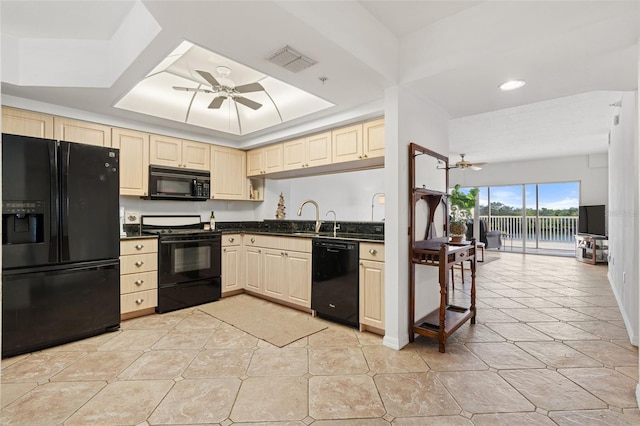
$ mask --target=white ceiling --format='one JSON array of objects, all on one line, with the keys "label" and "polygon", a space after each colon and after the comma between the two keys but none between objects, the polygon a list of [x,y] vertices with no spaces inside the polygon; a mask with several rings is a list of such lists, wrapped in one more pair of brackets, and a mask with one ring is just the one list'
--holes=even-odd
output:
[{"label": "white ceiling", "polygon": [[[13,101],[48,103],[123,120],[134,120],[153,127],[246,147],[299,134],[307,129],[381,114],[385,88],[401,85],[446,111],[451,116],[451,153],[466,153],[469,161],[501,161],[607,151],[607,135],[615,109],[608,107],[621,91],[638,90],[638,31],[640,20],[639,1],[254,1],[87,1],[83,2],[4,0],[0,3],[2,40],[2,92]],[[200,127],[116,109],[114,105],[185,39],[196,44],[308,92],[336,105],[321,112],[245,136],[230,136]],[[268,56],[288,44],[319,63],[294,74],[265,60]],[[496,85],[513,78],[526,79],[526,87],[513,92],[499,92]],[[324,84],[318,78],[322,76],[329,78]]]}]

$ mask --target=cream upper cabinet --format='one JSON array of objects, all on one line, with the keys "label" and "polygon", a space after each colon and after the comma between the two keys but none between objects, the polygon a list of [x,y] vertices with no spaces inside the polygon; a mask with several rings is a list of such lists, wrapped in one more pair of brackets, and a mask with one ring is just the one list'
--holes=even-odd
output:
[{"label": "cream upper cabinet", "polygon": [[152,134],[150,137],[150,164],[162,166],[175,167],[182,167],[181,159],[182,141],[181,139]]},{"label": "cream upper cabinet", "polygon": [[247,199],[247,192],[248,188],[246,168],[247,164],[247,156],[246,152],[236,149],[213,145],[211,147],[211,199],[234,200],[243,200]]},{"label": "cream upper cabinet", "polygon": [[332,131],[332,162],[335,163],[362,159],[362,124],[358,124],[338,129]]},{"label": "cream upper cabinet", "polygon": [[384,157],[385,150],[384,118],[379,119],[363,123],[363,157],[365,158]]},{"label": "cream upper cabinet", "polygon": [[332,163],[332,145],[331,132],[325,132],[323,133],[314,135],[304,138],[283,143],[283,170],[292,170],[323,165]]},{"label": "cream upper cabinet", "polygon": [[82,121],[56,116],[54,119],[54,138],[58,140],[107,147],[111,145],[111,127],[94,123]]},{"label": "cream upper cabinet", "polygon": [[384,156],[384,119],[379,119],[338,129],[332,131],[332,159],[333,163],[362,160]]},{"label": "cream upper cabinet", "polygon": [[148,177],[149,155],[149,134],[126,129],[113,128],[111,146],[120,150],[119,160],[120,168],[120,195],[144,196],[148,195]]},{"label": "cream upper cabinet", "polygon": [[247,154],[247,176],[256,176],[283,171],[283,144],[279,143],[249,151]]},{"label": "cream upper cabinet", "polygon": [[4,106],[2,108],[2,132],[5,133],[42,138],[53,139],[54,135],[53,126],[53,116]]},{"label": "cream upper cabinet", "polygon": [[293,170],[303,168],[305,167],[306,159],[305,150],[306,152],[306,147],[305,138],[289,141],[283,143],[283,170]]},{"label": "cream upper cabinet", "polygon": [[210,169],[210,144],[192,141],[183,140],[182,147],[182,163],[184,168],[209,171]]},{"label": "cream upper cabinet", "polygon": [[210,145],[203,143],[164,136],[152,134],[150,140],[150,164],[162,166],[186,168],[192,169],[209,171],[210,167]]},{"label": "cream upper cabinet", "polygon": [[360,329],[363,330],[368,327],[372,327],[380,331],[384,330],[384,245],[377,243],[360,243],[360,249],[359,296],[360,302],[359,315]]}]

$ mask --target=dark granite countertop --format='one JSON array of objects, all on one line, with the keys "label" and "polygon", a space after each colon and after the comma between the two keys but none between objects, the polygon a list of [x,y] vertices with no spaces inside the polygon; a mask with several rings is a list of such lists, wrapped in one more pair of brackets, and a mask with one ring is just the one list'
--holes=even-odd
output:
[{"label": "dark granite countertop", "polygon": [[[224,234],[256,234],[305,238],[318,237],[367,242],[384,242],[384,222],[336,222],[339,227],[336,233],[336,237],[333,237],[333,221],[323,221],[319,234],[314,233],[315,221],[272,220],[259,221],[217,222],[215,227]],[[139,235],[139,225],[124,225],[128,236],[120,239],[154,238],[154,235]]]}]

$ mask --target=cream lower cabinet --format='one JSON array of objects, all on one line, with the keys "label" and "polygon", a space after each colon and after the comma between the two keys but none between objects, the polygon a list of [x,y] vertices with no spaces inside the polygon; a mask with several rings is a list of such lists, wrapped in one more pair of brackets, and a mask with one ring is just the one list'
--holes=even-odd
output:
[{"label": "cream lower cabinet", "polygon": [[359,321],[361,331],[367,329],[383,333],[385,325],[384,322],[384,245],[377,243],[360,243],[360,268],[359,291],[360,304],[359,307]]},{"label": "cream lower cabinet", "polygon": [[238,234],[226,234],[222,236],[222,296],[230,295],[243,289],[243,259],[242,236]]},{"label": "cream lower cabinet", "polygon": [[120,263],[121,313],[123,319],[130,318],[141,315],[152,313],[157,305],[158,293],[158,253],[158,241],[154,238],[147,239],[135,239],[121,240],[120,247],[121,254]]},{"label": "cream lower cabinet", "polygon": [[301,307],[310,308],[311,282],[311,239],[257,235],[244,235],[245,257],[245,270],[246,274],[245,289],[275,299],[284,301]]}]

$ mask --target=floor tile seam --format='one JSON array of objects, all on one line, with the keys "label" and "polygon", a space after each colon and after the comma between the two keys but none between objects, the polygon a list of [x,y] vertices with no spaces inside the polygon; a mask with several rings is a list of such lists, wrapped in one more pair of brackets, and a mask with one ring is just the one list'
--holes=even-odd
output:
[{"label": "floor tile seam", "polygon": [[[85,402],[78,407],[60,423],[64,424],[85,406],[106,388],[109,384],[107,381],[104,381],[104,385],[100,389],[96,390],[94,394],[89,397]],[[35,391],[40,385],[38,386],[31,391]],[[77,382],[72,382],[75,383],[79,383]],[[21,399],[20,397],[18,400]]]},{"label": "floor tile seam", "polygon": [[[78,361],[86,357],[91,352],[81,351],[66,351],[64,352],[73,353],[84,352],[84,355],[65,366],[63,366],[56,372],[46,377],[46,382],[52,381],[51,379],[60,374],[65,370],[74,364]],[[22,382],[5,382],[5,375],[1,373],[5,370],[3,368],[0,372],[0,383],[24,383]],[[29,356],[25,357],[24,359],[10,365],[5,368],[9,368],[20,364],[24,360],[31,358],[31,355],[34,355],[34,353],[30,353]],[[49,351],[47,352],[43,351],[39,351],[35,353],[36,354],[47,353],[58,354],[64,351]]]},{"label": "floor tile seam", "polygon": [[461,414],[465,411],[463,408],[464,405],[461,402],[453,393],[449,388],[444,381],[440,379],[440,374],[443,373],[449,373],[447,372],[436,372],[435,377],[435,379],[443,388],[449,395],[457,405],[460,409],[460,413],[457,415],[463,415]]},{"label": "floor tile seam", "polygon": [[[603,403],[608,408],[606,409],[610,409],[611,405],[600,397],[579,383],[569,377],[562,372],[561,369],[558,369],[557,373],[561,375],[574,384],[595,398]],[[570,369],[582,369],[593,368],[591,367],[574,367]]]},{"label": "floor tile seam", "polygon": [[[529,398],[521,391],[518,389],[499,373],[502,371],[520,371],[523,369],[499,369],[496,373],[517,392],[524,398],[534,406],[535,408],[534,412],[536,412],[539,408],[548,412],[550,412],[553,410],[545,410],[544,408],[540,407]],[[556,371],[557,374],[560,374],[571,382],[575,384],[586,392],[594,397],[600,401],[608,407],[610,406],[604,401],[603,401],[598,397],[571,380],[567,378],[559,372]],[[535,370],[546,370],[546,367],[541,369],[524,369],[528,371]],[[566,411],[565,409],[561,411]]]}]

